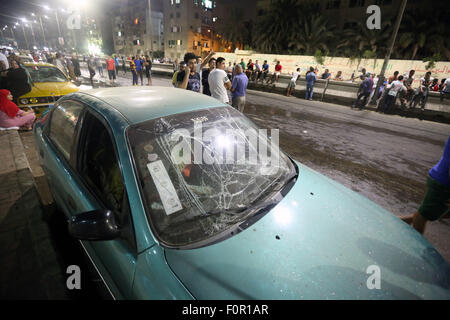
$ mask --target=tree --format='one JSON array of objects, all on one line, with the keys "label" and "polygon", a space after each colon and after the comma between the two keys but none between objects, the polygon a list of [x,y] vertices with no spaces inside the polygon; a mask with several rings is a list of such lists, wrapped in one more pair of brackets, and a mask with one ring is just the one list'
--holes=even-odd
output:
[{"label": "tree", "polygon": [[294,28],[294,32],[290,32],[291,36],[288,46],[291,50],[293,49],[307,55],[313,55],[318,50],[329,52],[329,46],[332,36],[332,32],[328,30],[334,29],[328,25],[328,21],[320,15],[311,15],[306,17],[303,21],[299,21]]},{"label": "tree", "polygon": [[245,27],[244,15],[243,10],[237,7],[233,7],[229,12],[228,16],[224,19],[221,19],[221,23],[218,28],[217,31],[222,37],[227,46],[231,45],[233,49],[238,48],[243,48],[245,44],[249,44],[249,35],[248,28]]}]

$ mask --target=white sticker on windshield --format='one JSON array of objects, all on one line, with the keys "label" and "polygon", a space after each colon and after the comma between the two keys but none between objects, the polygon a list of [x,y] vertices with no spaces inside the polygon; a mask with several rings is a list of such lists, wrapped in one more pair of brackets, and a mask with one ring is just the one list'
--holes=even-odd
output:
[{"label": "white sticker on windshield", "polygon": [[182,210],[182,206],[175,189],[173,184],[169,177],[168,173],[161,160],[146,164],[155,184],[165,210],[166,214],[169,215],[180,210]]}]

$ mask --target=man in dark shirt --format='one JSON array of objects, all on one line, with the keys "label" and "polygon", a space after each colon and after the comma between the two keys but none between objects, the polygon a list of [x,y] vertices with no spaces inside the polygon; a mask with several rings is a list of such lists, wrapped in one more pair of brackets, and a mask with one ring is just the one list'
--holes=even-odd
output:
[{"label": "man in dark shirt", "polygon": [[209,73],[216,67],[216,60],[215,58],[211,58],[209,61],[209,68],[202,71],[202,75],[201,79],[202,79],[203,90],[203,94],[210,96],[211,96],[208,80]]},{"label": "man in dark shirt", "polygon": [[201,84],[200,77],[200,73],[196,72],[197,62],[197,56],[193,53],[187,52],[184,57],[184,60],[186,64],[185,70],[178,73],[177,78],[178,88],[185,89],[197,92],[200,92]]}]

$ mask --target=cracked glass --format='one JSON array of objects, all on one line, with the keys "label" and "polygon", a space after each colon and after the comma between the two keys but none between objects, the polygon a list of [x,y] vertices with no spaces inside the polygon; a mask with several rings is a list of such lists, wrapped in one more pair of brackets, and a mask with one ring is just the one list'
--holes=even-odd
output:
[{"label": "cracked glass", "polygon": [[293,163],[278,147],[278,135],[269,137],[244,115],[229,106],[167,116],[134,125],[128,131],[128,137],[146,211],[152,230],[165,246],[180,247],[198,244],[202,246],[215,242],[251,216],[276,194],[297,174]]}]

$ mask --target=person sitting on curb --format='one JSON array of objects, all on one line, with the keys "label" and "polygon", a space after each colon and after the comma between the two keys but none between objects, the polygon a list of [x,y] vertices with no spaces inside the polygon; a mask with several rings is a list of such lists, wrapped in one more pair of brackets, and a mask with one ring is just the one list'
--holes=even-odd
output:
[{"label": "person sitting on curb", "polygon": [[18,106],[12,101],[13,97],[10,91],[3,88],[0,92],[0,127],[5,128],[18,127],[22,130],[27,131],[32,130],[32,126],[36,117],[33,110],[27,111],[26,112],[18,108]]},{"label": "person sitting on curb", "polygon": [[449,213],[450,189],[450,137],[449,137],[444,148],[443,154],[440,160],[429,172],[426,183],[427,187],[425,196],[420,207],[413,215],[410,215],[400,218],[405,222],[412,225],[416,230],[423,235],[428,221],[435,221]]}]

